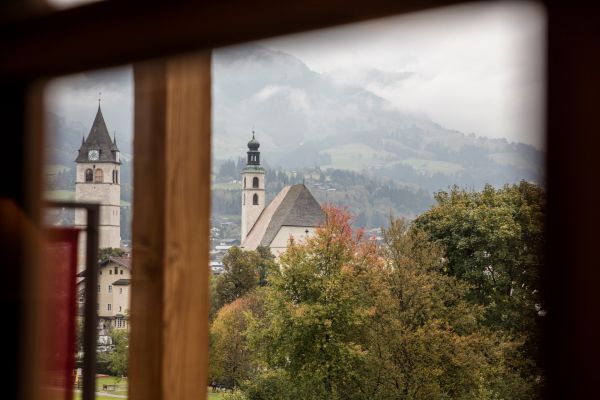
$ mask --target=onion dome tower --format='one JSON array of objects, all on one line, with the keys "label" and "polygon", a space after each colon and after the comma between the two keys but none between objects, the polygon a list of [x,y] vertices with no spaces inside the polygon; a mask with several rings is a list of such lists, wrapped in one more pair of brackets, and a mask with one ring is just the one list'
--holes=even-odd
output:
[{"label": "onion dome tower", "polygon": [[254,130],[252,133],[252,139],[248,142],[247,163],[246,167],[241,171],[242,179],[242,199],[241,234],[241,242],[243,242],[258,218],[265,207],[265,173],[264,169],[260,164],[260,150],[259,152],[260,143],[256,140]]}]

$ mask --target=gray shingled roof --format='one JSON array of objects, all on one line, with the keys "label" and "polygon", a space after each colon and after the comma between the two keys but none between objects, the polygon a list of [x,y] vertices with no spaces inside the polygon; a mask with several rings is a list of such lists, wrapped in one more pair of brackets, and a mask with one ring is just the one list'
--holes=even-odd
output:
[{"label": "gray shingled roof", "polygon": [[[99,262],[99,268],[101,268],[109,264],[110,263],[117,264],[130,270],[131,270],[132,265],[131,258],[129,257],[115,257],[109,256],[109,257]],[[86,272],[86,270],[82,270],[75,276],[85,278]]]},{"label": "gray shingled roof", "polygon": [[325,218],[325,214],[321,207],[308,189],[304,184],[298,184],[290,187],[286,195],[277,209],[275,210],[264,235],[261,241],[261,246],[269,246],[283,225],[284,226],[317,227],[323,223]]},{"label": "gray shingled roof", "polygon": [[130,279],[120,279],[112,283],[112,285],[117,286],[126,286],[130,284]]},{"label": "gray shingled roof", "polygon": [[115,257],[109,256],[108,258],[103,260],[100,264],[102,266],[106,265],[110,263],[114,263],[129,269],[131,269],[131,265],[132,265],[130,257]]},{"label": "gray shingled roof", "polygon": [[[79,153],[75,161],[79,163],[91,163],[106,162],[119,163],[116,158],[116,152],[119,151],[115,140],[111,140],[110,136],[99,105],[96,116],[89,133],[87,137],[83,142],[79,150]],[[99,159],[94,161],[88,159],[88,150],[99,150]]]}]

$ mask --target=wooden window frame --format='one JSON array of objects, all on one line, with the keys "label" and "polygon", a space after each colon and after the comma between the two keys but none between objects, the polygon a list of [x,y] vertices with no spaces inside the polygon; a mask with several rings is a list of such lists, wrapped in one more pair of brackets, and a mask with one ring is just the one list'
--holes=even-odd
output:
[{"label": "wooden window frame", "polygon": [[[40,242],[34,231],[40,222],[43,128],[43,80],[54,76],[135,62],[136,88],[135,182],[134,256],[131,341],[130,399],[184,399],[205,397],[207,364],[207,325],[191,321],[193,311],[197,322],[207,316],[208,269],[191,269],[204,261],[208,239],[210,175],[210,88],[205,86],[210,76],[209,48],[459,3],[455,1],[412,0],[269,0],[143,1],[111,0],[62,11],[49,10],[41,0],[29,0],[29,7],[7,8],[1,17],[0,94],[6,105],[0,111],[4,131],[15,144],[0,160],[2,171],[13,171],[0,188],[0,249],[8,267],[3,269],[2,304],[7,324],[18,328],[6,331],[12,344],[4,362],[18,366],[2,377],[5,397],[38,399],[39,373],[36,369],[36,328],[40,328],[39,301],[34,295],[39,284]],[[596,394],[596,368],[600,353],[600,321],[598,288],[600,279],[596,250],[600,212],[595,200],[600,197],[600,185],[593,185],[600,137],[597,133],[597,106],[600,102],[600,33],[596,19],[598,6],[574,2],[546,1],[548,19],[547,172],[549,218],[547,224],[548,252],[544,288],[549,310],[543,345],[548,371],[548,398],[590,398]],[[158,222],[144,234],[142,230],[151,206],[156,206]],[[201,104],[202,121],[190,113],[183,102],[188,98]],[[180,85],[189,79],[202,90],[194,95]],[[191,239],[205,238],[202,248],[189,249]],[[177,328],[191,328],[190,335],[200,335],[195,343]],[[182,124],[189,121],[199,130],[192,135]],[[173,171],[182,166],[191,168],[180,177]],[[204,49],[204,53],[187,56],[173,55]],[[204,150],[202,154],[190,153],[185,147]],[[149,305],[158,307],[156,312],[141,309]],[[183,190],[185,199],[173,198]],[[160,57],[155,63],[142,61]]]}]

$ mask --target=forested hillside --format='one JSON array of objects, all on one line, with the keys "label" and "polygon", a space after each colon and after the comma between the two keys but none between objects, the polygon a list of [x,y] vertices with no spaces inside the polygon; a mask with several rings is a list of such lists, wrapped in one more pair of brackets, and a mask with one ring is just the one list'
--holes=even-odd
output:
[{"label": "forested hillside", "polygon": [[[378,228],[385,225],[391,213],[411,218],[427,209],[433,202],[433,198],[425,191],[414,186],[399,184],[390,178],[382,178],[345,170],[311,168],[289,171],[279,168],[266,168],[267,203],[286,185],[304,183],[321,204],[331,204],[347,208],[355,217],[355,226],[370,228]],[[216,168],[213,177],[212,210],[214,219],[220,215],[239,216],[241,212],[241,187],[239,171],[243,168],[243,158],[236,163],[231,160],[223,162]]]}]

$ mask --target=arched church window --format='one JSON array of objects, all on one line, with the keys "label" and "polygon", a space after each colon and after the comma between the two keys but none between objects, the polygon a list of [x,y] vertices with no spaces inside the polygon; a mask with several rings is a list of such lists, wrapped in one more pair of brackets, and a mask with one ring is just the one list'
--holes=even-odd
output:
[{"label": "arched church window", "polygon": [[253,196],[253,205],[258,205],[258,196],[259,195],[255,194]]},{"label": "arched church window", "polygon": [[103,173],[102,169],[96,169],[95,174],[95,182],[98,183],[102,183],[103,181]]},{"label": "arched church window", "polygon": [[244,177],[244,188],[246,188],[246,177]]},{"label": "arched church window", "polygon": [[119,171],[115,171],[115,183],[117,183],[118,185],[119,181]]},{"label": "arched church window", "polygon": [[254,177],[253,180],[253,188],[259,188],[259,179],[258,177]]},{"label": "arched church window", "polygon": [[86,169],[85,174],[85,182],[92,182],[93,180],[93,173],[92,169]]}]

